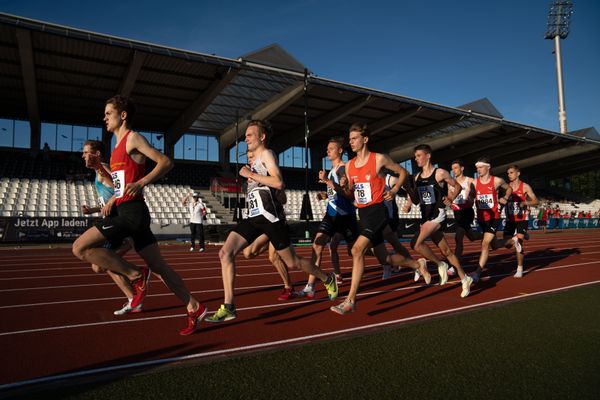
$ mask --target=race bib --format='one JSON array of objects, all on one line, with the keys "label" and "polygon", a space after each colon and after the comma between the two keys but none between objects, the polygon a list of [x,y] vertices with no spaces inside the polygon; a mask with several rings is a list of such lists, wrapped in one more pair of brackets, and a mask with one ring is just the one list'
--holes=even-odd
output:
[{"label": "race bib", "polygon": [[458,204],[464,204],[466,203],[466,199],[462,192],[458,194],[458,196],[454,199],[453,203]]},{"label": "race bib", "polygon": [[354,193],[355,199],[358,204],[369,204],[372,200],[371,186],[369,182],[365,183],[354,183]]},{"label": "race bib", "polygon": [[327,187],[327,195],[329,200],[334,200],[336,196],[336,192],[335,191],[332,187],[328,186]]},{"label": "race bib", "polygon": [[436,200],[434,189],[432,185],[428,185],[430,186],[420,186],[418,187],[420,198],[422,204],[427,205],[435,204]]},{"label": "race bib", "polygon": [[111,172],[111,175],[113,183],[114,190],[114,194],[116,198],[120,198],[124,196],[125,175],[125,171],[123,170],[119,170]]},{"label": "race bib", "polygon": [[261,197],[258,191],[256,190],[248,193],[247,202],[248,200],[248,218],[255,217],[264,213],[264,208]]},{"label": "race bib", "polygon": [[477,200],[478,208],[481,209],[492,209],[494,206],[494,199],[492,194],[478,194],[477,196]]},{"label": "race bib", "polygon": [[513,202],[511,202],[510,205],[509,211],[514,215],[518,215],[522,212],[520,206],[519,208],[519,203]]}]

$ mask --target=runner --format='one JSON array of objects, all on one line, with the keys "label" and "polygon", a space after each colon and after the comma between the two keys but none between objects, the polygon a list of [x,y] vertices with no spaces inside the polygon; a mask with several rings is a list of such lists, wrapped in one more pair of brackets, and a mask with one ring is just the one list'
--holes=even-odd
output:
[{"label": "runner", "polygon": [[[187,327],[180,331],[180,335],[189,335],[198,328],[198,323],[206,313],[206,308],[192,296],[179,276],[168,265],[162,257],[155,237],[150,229],[150,215],[143,197],[143,187],[161,178],[172,168],[173,164],[169,158],[152,147],[143,136],[130,129],[135,113],[135,106],[129,98],[118,95],[108,100],[105,106],[104,121],[107,130],[116,136],[116,144],[111,157],[110,166],[114,190],[114,194],[102,211],[104,215],[109,215],[113,207],[117,206],[117,216],[107,217],[81,235],[73,245],[73,253],[81,260],[99,265],[108,270],[124,275],[130,280],[135,292],[130,305],[134,309],[143,303],[146,293],[148,272],[130,263],[112,251],[98,246],[106,242],[118,245],[127,237],[131,237],[136,251],[143,259],[153,273],[157,274],[169,288],[187,307]],[[150,173],[144,176],[146,156],[157,164]]]},{"label": "runner", "polygon": [[[384,239],[389,243],[397,254],[399,254],[406,259],[413,259],[408,251],[401,243],[397,233],[400,222],[397,203],[396,202],[396,195],[393,195],[389,200],[383,199],[388,212],[388,225],[384,228],[383,235]],[[390,174],[385,174],[385,185],[384,190],[389,193],[399,180],[397,176]],[[422,265],[417,262],[408,264],[410,265],[416,275],[430,276],[424,264]],[[392,265],[384,264],[382,279],[387,279],[391,277],[392,273]],[[398,265],[396,271],[396,272],[400,272],[402,266]]]},{"label": "runner", "polygon": [[254,160],[251,165],[242,167],[239,175],[248,179],[248,218],[238,222],[237,226],[231,231],[219,253],[222,269],[222,276],[224,288],[224,302],[215,314],[204,319],[208,322],[221,322],[233,319],[237,316],[234,301],[234,283],[236,271],[235,256],[262,234],[266,234],[277,252],[287,266],[299,268],[308,273],[316,276],[325,284],[330,300],[336,299],[338,292],[337,282],[333,273],[327,275],[307,260],[297,256],[291,244],[287,227],[283,219],[283,209],[274,193],[275,189],[281,190],[285,187],[274,153],[266,147],[266,142],[269,138],[270,128],[265,122],[258,120],[249,121],[245,134],[248,150],[253,152]]},{"label": "runner", "polygon": [[[367,250],[372,248],[379,259],[383,259],[388,263],[394,265],[409,265],[416,269],[414,260],[405,258],[398,254],[388,255],[383,240],[383,231],[387,224],[387,210],[383,203],[384,199],[390,201],[400,188],[407,175],[406,170],[396,163],[387,155],[379,153],[370,152],[367,146],[370,135],[366,123],[354,123],[349,130],[350,149],[357,154],[347,165],[346,173],[347,177],[347,183],[343,188],[346,196],[354,195],[355,202],[358,209],[360,221],[360,233],[352,248],[353,264],[351,286],[348,295],[344,301],[330,309],[339,314],[347,314],[355,311],[356,298],[361,279],[364,271],[364,257]],[[400,176],[398,181],[389,192],[384,192],[385,180],[379,173],[384,167]]]},{"label": "runner", "polygon": [[517,270],[513,277],[518,278],[523,277],[524,255],[524,239],[527,232],[529,220],[529,207],[538,205],[538,200],[530,185],[520,180],[520,168],[516,165],[510,165],[507,170],[509,184],[512,189],[511,195],[505,208],[507,220],[503,233],[504,237],[501,243],[508,248],[514,247],[517,261]]},{"label": "runner", "polygon": [[[431,162],[432,150],[428,144],[421,144],[414,148],[416,163],[421,170],[414,178],[415,194],[405,203],[405,209],[411,205],[413,196],[419,202],[421,213],[421,224],[411,243],[412,248],[420,254],[437,265],[440,279],[440,285],[446,284],[448,279],[448,264],[437,257],[424,241],[429,237],[456,270],[461,281],[462,290],[461,297],[469,296],[472,279],[465,274],[458,259],[451,249],[444,235],[446,224],[445,206],[452,204],[455,196],[460,193],[461,186],[454,180],[446,170],[439,168],[435,168]],[[446,186],[455,188],[448,196],[444,196],[444,190]]]},{"label": "runner", "polygon": [[[346,180],[346,167],[342,159],[344,148],[344,137],[331,137],[327,146],[327,156],[332,164],[332,169],[327,173],[323,170],[319,171],[319,182],[327,185],[327,192],[320,192],[317,196],[319,200],[327,200],[327,207],[326,212],[319,226],[312,246],[313,248],[311,262],[315,265],[320,267],[323,249],[328,243],[335,242],[330,245],[331,262],[336,276],[337,284],[341,285],[343,281],[339,263],[339,257],[337,251],[339,239],[344,239],[349,249],[358,236],[358,229],[355,209],[352,196],[347,197],[342,187]],[[313,299],[315,295],[315,277],[311,275],[304,289],[298,292],[298,296],[305,296]],[[339,234],[335,241],[333,239]]]},{"label": "runner", "polygon": [[[472,225],[474,218],[474,211],[473,207],[476,192],[473,178],[464,175],[464,166],[461,160],[454,160],[451,165],[454,178],[461,186],[461,191],[454,199],[451,206],[454,214],[454,219],[456,224],[455,243],[455,254],[460,260],[462,256],[464,247],[463,243],[465,235],[471,242],[481,240],[483,236],[482,234],[473,230]],[[448,186],[449,191],[453,191],[455,186]],[[448,275],[452,275],[450,271]]]},{"label": "runner", "polygon": [[[95,180],[94,182],[100,205],[96,207],[89,207],[86,205],[82,205],[82,213],[88,215],[101,212],[106,203],[111,199],[114,193],[112,181],[108,164],[104,163],[105,146],[102,142],[94,140],[88,140],[84,143],[82,157],[85,161],[86,168],[95,169]],[[128,280],[124,276],[105,269],[92,263],[92,270],[97,273],[106,272],[128,299],[122,308],[114,311],[114,315],[123,315],[129,313],[136,313],[142,311],[142,303],[135,308],[131,308],[131,301],[135,295],[135,291]],[[132,248],[127,238],[122,244],[114,248],[111,243],[106,243],[104,247],[115,251],[121,257]],[[116,209],[113,208],[110,216],[116,216]],[[148,278],[152,275],[146,273]]]},{"label": "runner", "polygon": [[[490,170],[491,166],[489,157],[485,156],[479,158],[475,165],[477,169],[478,177],[475,181],[477,215],[478,223],[483,233],[480,258],[478,267],[474,272],[470,274],[474,282],[478,282],[489,257],[489,249],[490,245],[495,249],[498,245],[496,238],[497,225],[500,217],[499,204],[506,205],[508,199],[512,193],[512,188],[501,178],[490,175]],[[499,199],[497,194],[499,188],[505,189],[505,196]]]}]

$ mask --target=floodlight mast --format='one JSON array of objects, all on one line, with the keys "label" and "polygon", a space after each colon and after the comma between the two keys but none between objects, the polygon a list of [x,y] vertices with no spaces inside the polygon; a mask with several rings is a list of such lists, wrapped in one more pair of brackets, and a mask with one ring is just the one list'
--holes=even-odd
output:
[{"label": "floodlight mast", "polygon": [[563,81],[562,76],[562,64],[560,43],[560,39],[565,39],[569,33],[569,27],[571,15],[573,12],[573,3],[570,1],[565,1],[555,0],[550,6],[550,10],[548,16],[547,31],[545,35],[545,39],[550,39],[554,40],[557,72],[558,99],[559,105],[559,124],[561,133],[567,133],[567,123]]}]

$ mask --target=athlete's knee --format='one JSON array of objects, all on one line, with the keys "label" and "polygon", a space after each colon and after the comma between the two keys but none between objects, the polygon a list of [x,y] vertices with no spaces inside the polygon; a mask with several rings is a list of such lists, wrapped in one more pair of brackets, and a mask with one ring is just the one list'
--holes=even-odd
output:
[{"label": "athlete's knee", "polygon": [[79,259],[83,261],[86,261],[88,246],[78,240],[73,243],[72,250],[73,255]]},{"label": "athlete's knee", "polygon": [[355,246],[352,247],[351,252],[353,258],[359,257],[363,256],[364,252],[364,249],[360,248],[360,247],[355,245]]},{"label": "athlete's knee", "polygon": [[227,260],[231,261],[234,259],[234,255],[232,251],[223,247],[219,250],[219,257],[221,261]]}]

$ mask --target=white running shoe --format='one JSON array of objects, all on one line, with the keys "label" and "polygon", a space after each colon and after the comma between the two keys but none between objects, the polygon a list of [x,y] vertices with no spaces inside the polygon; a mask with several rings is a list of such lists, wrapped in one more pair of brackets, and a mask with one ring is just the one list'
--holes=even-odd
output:
[{"label": "white running shoe", "polygon": [[420,274],[418,270],[415,270],[414,273],[414,282],[418,282],[418,279],[419,281],[421,275]]},{"label": "white running shoe", "polygon": [[313,285],[308,284],[301,290],[294,293],[299,297],[305,297],[311,299],[315,297],[315,290]]},{"label": "white running shoe", "polygon": [[382,278],[383,280],[388,279],[391,277],[392,273],[391,268],[392,270],[391,265],[385,264],[383,266],[383,273]]},{"label": "white running shoe", "polygon": [[132,307],[131,306],[131,298],[130,300],[124,304],[122,308],[114,311],[113,314],[117,316],[126,315],[124,314],[132,313],[136,313],[141,311],[142,309],[142,304],[140,304],[134,308]]},{"label": "white running shoe", "polygon": [[515,236],[512,238],[514,245],[514,246],[516,250],[518,253],[522,253],[522,246],[517,236]]},{"label": "white running shoe", "polygon": [[513,278],[522,278],[523,276],[523,267],[517,267],[517,271],[516,272],[513,276],[515,277]]},{"label": "white running shoe", "polygon": [[438,266],[438,271],[440,279],[440,286],[444,285],[447,283],[448,279],[448,265],[446,262],[442,261]]},{"label": "white running shoe", "polygon": [[427,266],[427,260],[424,258],[419,258],[417,261],[422,269],[424,273],[419,272],[420,275],[423,275],[424,281],[428,286],[431,282],[431,276],[428,271]]},{"label": "white running shoe", "polygon": [[190,247],[189,251],[192,252],[194,251],[194,247]]},{"label": "white running shoe", "polygon": [[452,277],[456,275],[456,272],[453,266],[450,266],[450,267],[447,272],[449,277]]},{"label": "white running shoe", "polygon": [[462,287],[461,298],[463,298],[467,297],[470,293],[470,287],[473,283],[473,278],[470,277],[472,276],[466,275],[465,276],[461,281]]},{"label": "white running shoe", "polygon": [[204,249],[203,247],[199,249],[199,252],[204,252],[205,251],[205,247]]}]

